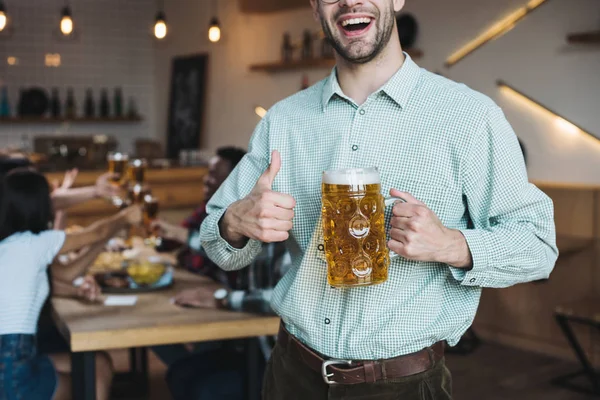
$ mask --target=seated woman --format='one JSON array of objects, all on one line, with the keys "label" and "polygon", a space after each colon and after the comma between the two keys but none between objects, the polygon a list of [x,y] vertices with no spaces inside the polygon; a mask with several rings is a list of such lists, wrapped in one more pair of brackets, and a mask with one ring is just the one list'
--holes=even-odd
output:
[{"label": "seated woman", "polygon": [[[36,325],[42,304],[50,293],[46,270],[56,256],[107,240],[128,225],[141,223],[142,215],[140,207],[130,207],[111,217],[101,220],[74,234],[52,229],[53,213],[48,182],[43,175],[28,169],[15,169],[7,174],[0,184],[0,365],[0,398],[51,399],[71,399],[70,364],[68,355],[60,356],[38,355],[36,343]],[[97,357],[97,399],[108,399],[112,375],[108,359]],[[82,263],[70,263],[62,266],[61,277],[67,281],[71,281],[82,273],[86,266]]]}]

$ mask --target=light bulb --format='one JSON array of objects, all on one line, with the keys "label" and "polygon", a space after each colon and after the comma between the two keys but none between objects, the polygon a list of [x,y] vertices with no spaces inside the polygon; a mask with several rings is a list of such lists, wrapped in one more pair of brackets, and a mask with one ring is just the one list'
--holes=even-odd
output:
[{"label": "light bulb", "polygon": [[64,7],[62,13],[62,18],[60,24],[60,29],[63,34],[63,35],[67,36],[71,34],[73,30],[73,21],[71,17],[71,12],[69,8],[70,7]]},{"label": "light bulb", "polygon": [[211,42],[217,42],[219,41],[221,36],[221,32],[218,20],[215,18],[213,18],[210,23],[210,26],[208,32],[208,37]]},{"label": "light bulb", "polygon": [[154,34],[156,38],[160,40],[161,39],[165,38],[167,34],[167,29],[166,20],[164,12],[160,11],[159,11],[156,16],[154,28]]},{"label": "light bulb", "polygon": [[71,18],[69,17],[63,17],[61,20],[60,27],[61,31],[64,35],[68,35],[72,33],[73,29],[73,23]]},{"label": "light bulb", "polygon": [[6,28],[7,19],[6,15],[4,11],[0,11],[0,31],[4,30],[5,26]]},{"label": "light bulb", "polygon": [[256,106],[258,107],[255,107],[255,112],[260,118],[264,118],[267,113],[267,111],[264,107],[260,106]]},{"label": "light bulb", "polygon": [[167,27],[165,22],[163,21],[158,21],[155,23],[154,30],[154,34],[157,39],[162,39],[166,37],[167,31]]}]

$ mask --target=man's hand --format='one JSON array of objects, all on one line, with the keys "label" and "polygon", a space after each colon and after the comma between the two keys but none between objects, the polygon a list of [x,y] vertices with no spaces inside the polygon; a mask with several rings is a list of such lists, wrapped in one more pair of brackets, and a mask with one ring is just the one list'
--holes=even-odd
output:
[{"label": "man's hand", "polygon": [[214,293],[220,286],[211,285],[209,286],[204,286],[192,289],[183,290],[176,295],[173,299],[174,303],[180,306],[203,308],[217,308],[217,303],[214,297]]},{"label": "man's hand", "polygon": [[102,301],[102,296],[100,287],[92,276],[85,276],[81,285],[77,288],[77,292],[76,294],[77,298],[90,302],[97,302]]},{"label": "man's hand", "polygon": [[163,238],[175,240],[180,243],[186,243],[188,239],[188,229],[184,227],[172,224],[163,220],[159,219],[151,222],[151,227],[152,231],[157,233],[161,237]]},{"label": "man's hand", "polygon": [[289,195],[272,191],[272,184],[281,166],[281,158],[279,153],[276,149],[272,154],[272,160],[270,165],[260,177],[252,191],[244,198],[230,205],[220,223],[221,234],[231,244],[237,247],[242,247],[248,238],[255,239],[265,243],[285,241],[289,236],[289,232],[292,228],[292,220],[294,216],[295,199]]},{"label": "man's hand", "polygon": [[396,253],[405,258],[416,261],[435,262],[443,263],[460,268],[468,268],[472,265],[471,255],[465,239],[460,231],[445,227],[434,212],[429,209],[425,204],[414,198],[411,194],[393,189],[390,192],[391,196],[403,198],[406,202],[399,202],[394,205],[392,212],[389,248]]},{"label": "man's hand", "polygon": [[119,187],[113,184],[110,179],[117,174],[105,173],[98,177],[95,183],[95,196],[102,198],[107,198],[119,195],[120,189]]}]

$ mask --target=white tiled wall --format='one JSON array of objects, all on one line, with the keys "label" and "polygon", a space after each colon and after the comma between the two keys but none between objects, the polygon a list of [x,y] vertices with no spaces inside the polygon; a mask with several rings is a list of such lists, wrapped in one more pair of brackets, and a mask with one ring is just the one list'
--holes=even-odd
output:
[{"label": "white tiled wall", "polygon": [[[37,135],[59,134],[78,135],[103,134],[115,136],[122,150],[131,150],[134,138],[155,136],[154,39],[151,35],[151,29],[156,12],[156,2],[148,0],[70,0],[76,32],[75,40],[61,40],[58,28],[64,0],[6,0],[5,4],[12,24],[11,35],[0,35],[0,83],[8,86],[10,103],[14,116],[18,99],[19,89],[38,86],[47,90],[49,95],[51,87],[58,87],[63,110],[67,86],[74,89],[79,116],[83,113],[86,88],[93,88],[97,113],[99,109],[100,89],[108,88],[112,111],[112,100],[115,87],[122,87],[125,111],[129,97],[133,97],[143,121],[139,123],[88,124],[0,124],[0,147],[19,144],[25,134],[30,142]],[[44,59],[46,53],[59,53],[61,57],[61,67],[45,67]],[[8,65],[7,58],[12,56],[18,59],[18,65]]]}]

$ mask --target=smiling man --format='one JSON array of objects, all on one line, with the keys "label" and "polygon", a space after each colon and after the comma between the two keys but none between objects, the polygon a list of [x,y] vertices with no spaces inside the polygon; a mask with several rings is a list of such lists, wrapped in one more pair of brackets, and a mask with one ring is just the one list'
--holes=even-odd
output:
[{"label": "smiling man", "polygon": [[[557,257],[552,201],[529,182],[517,138],[498,106],[486,96],[418,67],[401,49],[394,15],[402,9],[404,0],[310,0],[315,16],[335,49],[337,65],[328,78],[272,107],[256,128],[246,156],[209,202],[200,237],[207,253],[222,269],[235,270],[249,264],[261,250],[261,242],[286,241],[293,264],[274,289],[271,305],[283,321],[266,373],[263,395],[266,400],[295,399],[404,399],[451,399],[451,376],[444,363],[444,343],[455,345],[472,322],[477,309],[482,287],[503,287],[548,277]],[[388,247],[402,257],[392,259],[387,282],[374,286],[339,289],[327,285],[327,266],[322,253],[321,196],[321,173],[328,169],[376,167],[380,170],[382,191],[405,200],[388,209],[386,224],[389,234]]]}]

